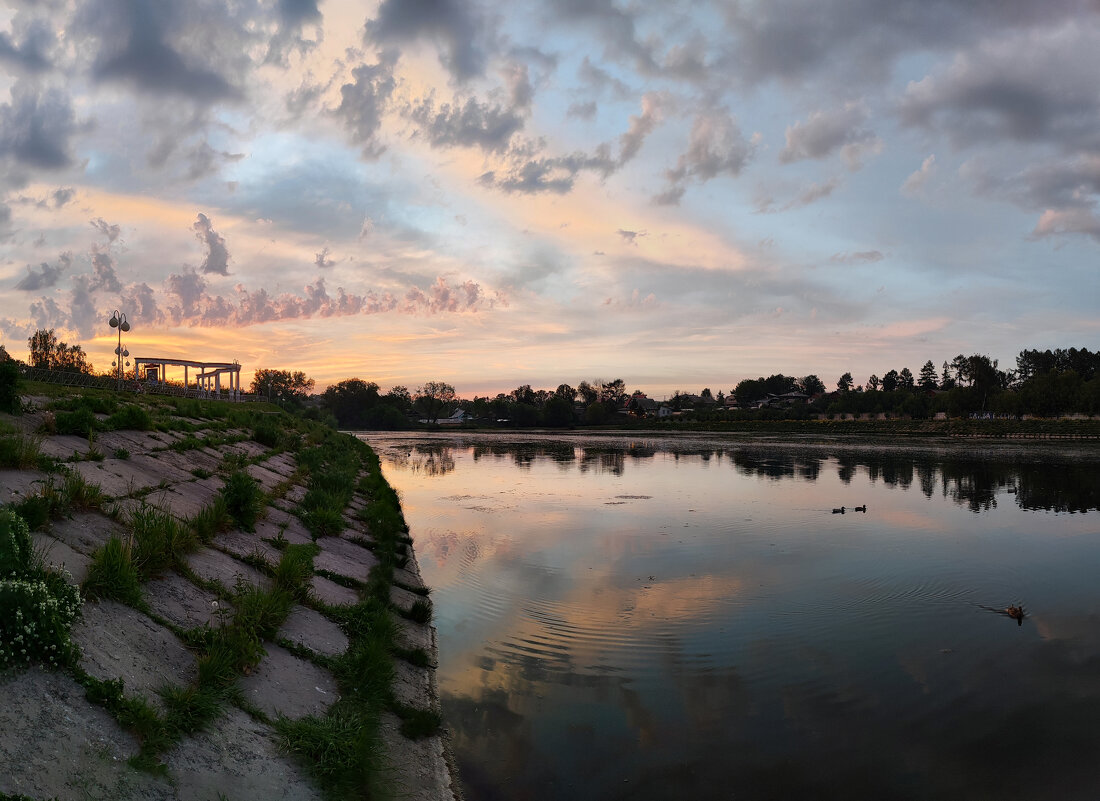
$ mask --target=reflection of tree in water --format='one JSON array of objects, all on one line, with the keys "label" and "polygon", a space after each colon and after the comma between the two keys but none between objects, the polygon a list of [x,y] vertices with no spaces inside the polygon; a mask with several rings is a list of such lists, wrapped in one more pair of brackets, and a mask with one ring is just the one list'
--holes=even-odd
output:
[{"label": "reflection of tree in water", "polygon": [[1075,513],[1082,513],[1100,509],[1100,466],[1090,465],[1073,466],[1063,465],[1021,465],[1017,477],[1017,501],[1020,507],[1025,509]]},{"label": "reflection of tree in water", "polygon": [[480,443],[473,446],[472,453],[475,462],[487,456],[512,459],[515,465],[521,469],[528,470],[537,460],[550,460],[565,468],[576,461],[575,447],[570,443],[555,441],[533,443],[498,442],[492,443]]},{"label": "reflection of tree in water", "polygon": [[405,456],[403,466],[395,458],[395,463],[414,473],[420,473],[429,477],[436,477],[445,475],[455,470],[454,450],[451,446],[431,444],[429,445],[418,445],[409,450]]},{"label": "reflection of tree in water", "polygon": [[840,456],[838,459],[838,477],[841,482],[846,485],[850,484],[859,463],[855,457],[849,456]]},{"label": "reflection of tree in water", "polygon": [[601,447],[587,447],[582,449],[579,465],[582,473],[593,472],[598,474],[607,473],[620,477],[624,472],[626,451],[622,449]]},{"label": "reflection of tree in water", "polygon": [[744,452],[731,454],[736,469],[739,474],[750,476],[759,476],[774,479],[790,478],[795,476],[795,465],[793,459],[778,459],[750,452]]},{"label": "reflection of tree in water", "polygon": [[1018,466],[1006,463],[945,460],[938,463],[940,473],[943,496],[948,497],[973,512],[987,511],[997,506],[997,496],[1015,483]]}]

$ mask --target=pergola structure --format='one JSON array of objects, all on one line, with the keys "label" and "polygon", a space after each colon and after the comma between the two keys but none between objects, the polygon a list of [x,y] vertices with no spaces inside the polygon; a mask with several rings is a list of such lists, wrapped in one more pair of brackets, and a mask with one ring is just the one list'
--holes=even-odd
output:
[{"label": "pergola structure", "polygon": [[190,369],[199,370],[195,377],[197,388],[202,392],[220,395],[222,390],[222,375],[229,377],[227,390],[231,398],[240,395],[240,364],[236,362],[203,362],[188,360],[142,357],[134,357],[135,375],[138,380],[163,382],[167,380],[167,367],[183,367],[183,382],[185,387],[190,387]]}]

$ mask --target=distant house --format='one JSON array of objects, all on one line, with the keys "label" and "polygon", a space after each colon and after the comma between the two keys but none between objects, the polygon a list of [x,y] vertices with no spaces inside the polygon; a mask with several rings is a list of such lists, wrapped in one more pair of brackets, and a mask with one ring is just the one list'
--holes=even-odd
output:
[{"label": "distant house", "polygon": [[[443,425],[460,425],[472,420],[472,416],[466,410],[459,408],[454,411],[450,416],[436,420],[434,424]],[[418,421],[423,424],[431,424],[433,421],[423,418]]]}]

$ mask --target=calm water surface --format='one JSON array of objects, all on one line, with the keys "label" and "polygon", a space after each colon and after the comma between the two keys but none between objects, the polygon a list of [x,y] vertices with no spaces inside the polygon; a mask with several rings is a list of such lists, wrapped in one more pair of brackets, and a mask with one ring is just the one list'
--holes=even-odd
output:
[{"label": "calm water surface", "polygon": [[[753,448],[687,439],[418,434],[364,437],[379,451],[388,480],[400,491],[424,579],[433,589],[440,650],[439,687],[468,799],[1010,799],[1100,799],[1100,472],[1096,465],[1069,467]],[[1027,609],[1023,624],[997,612],[1014,603]],[[832,514],[833,507],[867,504],[867,513]]]}]

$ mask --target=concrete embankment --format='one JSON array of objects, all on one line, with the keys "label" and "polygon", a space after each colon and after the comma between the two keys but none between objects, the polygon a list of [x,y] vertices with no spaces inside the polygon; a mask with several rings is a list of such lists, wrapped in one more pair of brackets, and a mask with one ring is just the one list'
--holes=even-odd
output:
[{"label": "concrete embankment", "polygon": [[[116,416],[100,412],[93,437],[42,433],[56,427],[48,397],[27,397],[20,416],[0,415],[0,439],[32,452],[21,467],[0,468],[0,504],[32,516],[33,542],[46,564],[85,588],[80,615],[70,633],[75,658],[51,670],[47,658],[9,667],[0,674],[0,795],[41,799],[305,799],[366,797],[380,789],[400,799],[455,799],[458,789],[448,764],[435,687],[436,642],[428,598],[407,535],[383,538],[384,521],[372,522],[377,461],[360,466],[346,503],[333,519],[304,511],[318,496],[303,449],[332,450],[340,434],[319,443],[316,430],[294,431],[294,418],[220,406],[147,404],[134,418],[153,430],[109,429]],[[223,512],[231,474],[248,476],[261,503],[252,526],[240,526]],[[114,541],[141,579],[139,593],[122,602],[119,587],[103,580],[103,565]],[[148,542],[154,527],[170,532],[159,552]],[[342,749],[342,764],[334,764],[325,751]],[[294,578],[292,554],[307,568]]]}]

